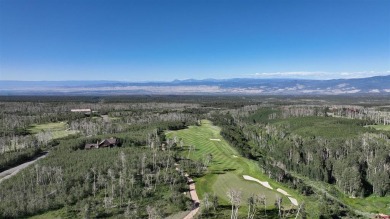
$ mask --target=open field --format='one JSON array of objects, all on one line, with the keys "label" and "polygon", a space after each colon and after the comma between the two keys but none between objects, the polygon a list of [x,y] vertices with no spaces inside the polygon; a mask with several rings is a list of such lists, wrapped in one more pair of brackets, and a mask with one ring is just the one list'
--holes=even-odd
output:
[{"label": "open field", "polygon": [[390,125],[369,125],[364,127],[369,127],[373,128],[377,130],[388,131],[390,131]]},{"label": "open field", "polygon": [[33,134],[38,134],[44,132],[49,132],[51,136],[51,139],[56,139],[60,138],[65,137],[72,134],[76,134],[77,132],[73,130],[68,130],[67,128],[67,124],[64,122],[58,122],[54,123],[49,123],[33,125],[27,130]]},{"label": "open field", "polygon": [[[262,174],[258,165],[253,161],[243,157],[222,138],[219,128],[212,125],[210,121],[203,120],[201,126],[192,126],[187,129],[166,133],[169,138],[177,137],[183,139],[185,145],[194,145],[196,149],[190,156],[191,159],[198,160],[209,154],[212,154],[212,161],[209,165],[206,175],[199,178],[195,178],[198,194],[202,198],[205,193],[213,194],[217,194],[223,204],[227,205],[228,203],[226,192],[231,188],[239,189],[243,191],[242,205],[246,205],[246,201],[251,193],[258,194],[262,194],[266,196],[268,209],[273,207],[277,196],[282,197],[285,208],[291,207],[291,202],[282,194],[276,191],[276,188],[281,188],[285,190],[294,197],[297,197],[296,193],[271,180]],[[255,182],[245,180],[242,175],[249,175],[263,181],[268,181],[275,190],[271,190]],[[210,139],[221,139],[221,141],[210,141]]]}]

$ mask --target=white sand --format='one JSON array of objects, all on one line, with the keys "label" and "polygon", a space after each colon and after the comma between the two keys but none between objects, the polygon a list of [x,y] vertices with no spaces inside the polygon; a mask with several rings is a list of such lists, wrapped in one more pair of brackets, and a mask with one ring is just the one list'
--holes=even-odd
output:
[{"label": "white sand", "polygon": [[[267,181],[264,181],[264,182],[252,177],[247,175],[243,175],[243,178],[246,180],[254,181],[259,183],[265,187],[271,189],[271,190],[273,189]],[[289,200],[290,200],[293,205],[298,206],[298,201],[294,198],[290,197],[290,196],[287,192],[282,189],[279,188],[276,190],[284,195],[286,195]]]},{"label": "white sand", "polygon": [[212,141],[221,141],[221,139],[209,139]]},{"label": "white sand", "polygon": [[259,183],[265,187],[271,189],[271,190],[273,189],[267,181],[264,181],[264,182],[252,177],[247,175],[243,175],[243,177],[245,180],[254,181]]},{"label": "white sand", "polygon": [[298,206],[298,202],[295,198],[289,197],[288,198],[291,202],[293,205]]},{"label": "white sand", "polygon": [[285,190],[278,188],[277,191],[287,196],[290,196]]}]

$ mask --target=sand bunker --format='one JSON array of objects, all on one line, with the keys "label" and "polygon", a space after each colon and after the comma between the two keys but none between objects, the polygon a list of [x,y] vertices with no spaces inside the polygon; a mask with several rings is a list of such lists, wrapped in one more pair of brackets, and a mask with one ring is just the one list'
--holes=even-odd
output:
[{"label": "sand bunker", "polygon": [[287,196],[290,196],[285,190],[278,188],[277,191]]},{"label": "sand bunker", "polygon": [[221,139],[209,139],[212,141],[221,141]]},{"label": "sand bunker", "polygon": [[271,190],[273,189],[267,181],[264,181],[264,182],[252,177],[247,175],[243,175],[243,177],[245,180],[254,181],[259,183],[265,187],[271,189]]},{"label": "sand bunker", "polygon": [[[261,181],[257,179],[247,175],[243,175],[243,177],[245,180],[254,181],[259,183],[265,187],[271,189],[271,190],[273,189],[267,181]],[[276,190],[286,196],[290,200],[293,205],[298,206],[298,201],[294,198],[290,197],[290,195],[284,190],[279,188]]]},{"label": "sand bunker", "polygon": [[298,206],[298,203],[296,199],[291,197],[287,197],[291,202],[293,205]]}]

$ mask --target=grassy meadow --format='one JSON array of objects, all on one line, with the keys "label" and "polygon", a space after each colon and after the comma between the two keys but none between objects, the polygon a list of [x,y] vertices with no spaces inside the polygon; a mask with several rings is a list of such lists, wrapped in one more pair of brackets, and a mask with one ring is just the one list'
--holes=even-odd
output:
[{"label": "grassy meadow", "polygon": [[33,125],[29,127],[28,131],[33,134],[37,134],[45,132],[47,132],[51,133],[51,137],[52,139],[56,139],[66,137],[72,134],[76,134],[77,132],[73,130],[68,130],[67,128],[67,124],[64,122],[57,122],[55,123],[51,123],[39,124]]}]

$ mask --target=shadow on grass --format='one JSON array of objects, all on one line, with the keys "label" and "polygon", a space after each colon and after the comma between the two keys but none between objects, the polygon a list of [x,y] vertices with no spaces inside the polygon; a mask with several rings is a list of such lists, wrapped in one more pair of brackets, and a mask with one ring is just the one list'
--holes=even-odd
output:
[{"label": "shadow on grass", "polygon": [[216,171],[212,171],[211,174],[215,174],[219,175],[227,173],[225,171],[215,170]]},{"label": "shadow on grass", "polygon": [[[274,208],[275,209],[268,209],[265,211],[260,207],[259,207],[254,218],[267,219],[280,219],[278,209]],[[218,215],[218,212],[225,211],[231,211],[231,205],[227,204],[225,205],[219,205],[216,210],[217,210],[214,214]],[[282,212],[283,218],[293,218],[296,216],[290,212],[286,211]]]}]

